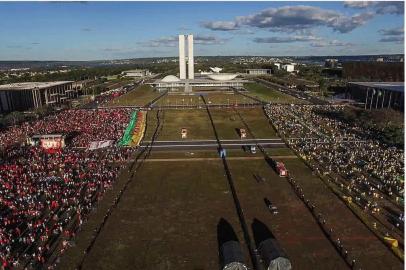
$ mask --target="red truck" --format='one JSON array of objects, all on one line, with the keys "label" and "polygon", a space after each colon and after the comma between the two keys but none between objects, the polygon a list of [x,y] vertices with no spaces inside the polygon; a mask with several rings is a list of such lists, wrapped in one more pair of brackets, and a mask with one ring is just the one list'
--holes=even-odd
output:
[{"label": "red truck", "polygon": [[282,162],[276,162],[276,169],[280,177],[286,177],[288,174],[288,172],[285,166]]}]

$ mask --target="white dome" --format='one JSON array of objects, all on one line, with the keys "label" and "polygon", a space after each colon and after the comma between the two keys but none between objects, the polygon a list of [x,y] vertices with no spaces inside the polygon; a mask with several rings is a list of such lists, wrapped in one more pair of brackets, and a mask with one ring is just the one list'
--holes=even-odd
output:
[{"label": "white dome", "polygon": [[180,80],[180,79],[173,75],[169,75],[165,77],[160,81],[165,82],[179,82]]},{"label": "white dome", "polygon": [[225,81],[232,80],[238,76],[238,74],[222,73],[216,73],[212,74],[208,74],[207,76],[212,79],[218,81]]}]

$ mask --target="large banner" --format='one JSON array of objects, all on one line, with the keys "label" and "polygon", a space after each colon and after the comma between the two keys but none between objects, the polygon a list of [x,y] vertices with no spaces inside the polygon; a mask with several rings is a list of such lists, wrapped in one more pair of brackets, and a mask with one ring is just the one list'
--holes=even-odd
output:
[{"label": "large banner", "polygon": [[103,148],[108,147],[112,145],[113,145],[114,140],[106,140],[102,141],[94,141],[90,143],[89,150],[93,150]]},{"label": "large banner", "polygon": [[60,138],[51,138],[47,139],[43,138],[45,139],[40,139],[41,147],[45,149],[58,149],[62,148],[62,139]]}]

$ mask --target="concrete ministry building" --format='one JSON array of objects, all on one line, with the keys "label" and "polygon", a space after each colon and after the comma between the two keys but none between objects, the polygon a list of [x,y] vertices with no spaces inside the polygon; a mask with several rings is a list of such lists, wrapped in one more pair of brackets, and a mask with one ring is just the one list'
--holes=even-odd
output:
[{"label": "concrete ministry building", "polygon": [[267,75],[272,74],[272,69],[246,69],[246,73],[250,75]]},{"label": "concrete ministry building", "polygon": [[404,111],[404,82],[348,82],[347,89],[346,98],[350,98],[358,101],[364,103],[364,109],[370,109],[391,108]]},{"label": "concrete ministry building", "polygon": [[5,113],[17,110],[18,111],[22,111],[40,107],[46,105],[52,106],[65,103],[71,99],[76,98],[78,94],[77,89],[73,86],[74,82],[72,81],[58,81],[56,82],[29,82],[0,85],[0,113]]},{"label": "concrete ministry building", "polygon": [[[160,91],[162,90],[175,91],[183,90],[186,92],[191,92],[193,88],[214,88],[218,89],[220,88],[225,89],[236,88],[238,89],[243,87],[243,83],[247,81],[240,79],[236,79],[237,74],[233,74],[214,72],[204,73],[196,75],[194,71],[194,58],[193,35],[179,35],[179,78],[173,75],[169,75],[163,78],[147,84],[150,84]],[[187,40],[187,48],[188,54],[186,57],[186,38]]]},{"label": "concrete ministry building", "polygon": [[125,77],[132,77],[137,78],[149,76],[151,75],[151,72],[149,70],[145,69],[134,69],[136,70],[131,70],[123,71],[121,74]]}]

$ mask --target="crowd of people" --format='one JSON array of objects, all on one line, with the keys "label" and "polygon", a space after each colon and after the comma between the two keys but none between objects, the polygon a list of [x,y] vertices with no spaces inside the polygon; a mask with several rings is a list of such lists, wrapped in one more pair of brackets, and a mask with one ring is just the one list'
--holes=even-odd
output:
[{"label": "crowd of people", "polygon": [[[65,251],[90,212],[96,207],[99,200],[112,186],[118,175],[121,167],[134,155],[135,149],[112,146],[92,151],[87,148],[92,141],[103,140],[112,140],[116,141],[121,138],[131,115],[131,109],[108,109],[88,110],[81,109],[63,111],[32,122],[28,122],[14,126],[0,132],[0,255],[1,269],[22,268],[50,268],[49,260],[60,255]],[[71,138],[65,147],[56,151],[50,152],[40,146],[33,146],[25,143],[27,137],[36,134],[54,134],[61,133]]]},{"label": "crowd of people", "polygon": [[404,176],[404,154],[403,150],[383,144],[373,137],[373,132],[362,127],[362,122],[358,125],[350,124],[331,116],[345,108],[339,105],[295,105],[291,106],[283,105],[268,105],[265,109],[266,113],[280,134],[284,137],[291,147],[305,159],[317,165],[317,170],[323,173],[334,173],[346,180],[343,184],[348,192],[361,207],[372,211],[378,208],[377,201],[381,202],[386,205],[392,205],[391,201],[395,201],[398,205],[402,205],[404,192],[403,182]]},{"label": "crowd of people", "polygon": [[63,134],[72,138],[71,146],[76,147],[88,147],[91,141],[108,140],[116,140],[120,139],[129,121],[132,110],[124,108],[116,109],[96,109],[92,110],[78,109],[66,110],[35,121],[26,122],[19,125],[13,126],[0,133],[0,148],[7,148],[12,145],[24,142],[28,136],[36,135],[57,134]]}]

